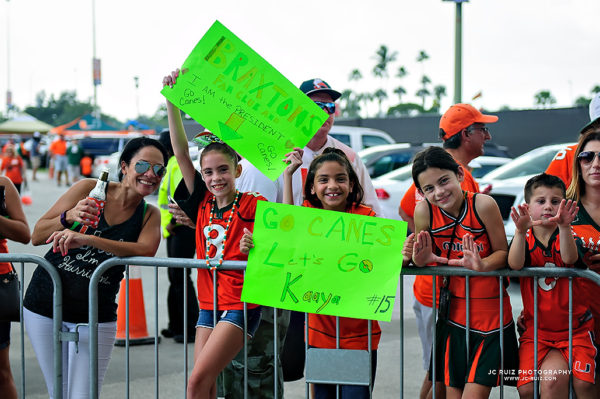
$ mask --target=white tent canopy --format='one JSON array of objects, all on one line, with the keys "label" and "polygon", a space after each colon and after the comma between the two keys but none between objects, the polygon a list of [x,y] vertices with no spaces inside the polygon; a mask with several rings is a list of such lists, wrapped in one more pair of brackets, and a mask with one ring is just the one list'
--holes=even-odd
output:
[{"label": "white tent canopy", "polygon": [[19,113],[13,118],[0,124],[0,134],[30,134],[37,131],[41,133],[45,133],[52,129],[53,126],[41,121],[30,115],[25,113]]}]

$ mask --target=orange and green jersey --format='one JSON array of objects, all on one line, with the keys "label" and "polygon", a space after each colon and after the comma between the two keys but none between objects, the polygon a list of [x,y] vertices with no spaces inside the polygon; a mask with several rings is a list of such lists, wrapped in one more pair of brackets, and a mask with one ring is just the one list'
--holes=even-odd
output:
[{"label": "orange and green jersey", "polygon": [[[434,251],[437,255],[451,259],[459,259],[463,257],[462,246],[462,239],[464,235],[469,234],[473,236],[475,245],[481,258],[485,258],[493,252],[486,228],[476,210],[475,205],[477,194],[470,192],[464,192],[464,202],[458,217],[454,217],[440,208],[432,205],[428,202],[430,214],[430,233],[433,239]],[[469,327],[473,332],[488,333],[498,331],[500,326],[499,311],[499,277],[470,277],[469,283],[470,318]],[[451,294],[449,322],[460,327],[466,327],[466,277],[452,276],[449,283],[449,289]],[[503,299],[504,325],[512,323],[512,315],[510,299],[507,293],[505,284],[502,294]],[[444,279],[440,277],[437,281],[441,284]]]}]

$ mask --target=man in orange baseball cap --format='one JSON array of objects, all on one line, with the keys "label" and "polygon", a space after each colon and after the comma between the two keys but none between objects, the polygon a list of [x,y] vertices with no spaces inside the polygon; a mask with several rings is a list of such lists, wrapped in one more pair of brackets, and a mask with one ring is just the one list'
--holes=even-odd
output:
[{"label": "man in orange baseball cap", "polygon": [[[471,105],[459,103],[451,106],[441,118],[439,125],[439,136],[443,142],[443,147],[462,167],[464,171],[464,178],[460,186],[464,191],[480,192],[479,185],[472,176],[467,167],[472,160],[483,154],[484,142],[491,139],[490,132],[485,123],[494,123],[498,121],[498,117],[493,115],[485,115]],[[413,307],[416,317],[417,327],[423,350],[423,366],[426,372],[420,392],[420,397],[431,396],[432,386],[428,373],[433,339],[431,317],[433,304],[432,293],[432,280],[430,276],[416,276],[413,288],[415,299]],[[411,231],[414,231],[414,210],[416,205],[423,197],[412,183],[402,199],[398,211],[403,220],[407,222]],[[445,387],[439,381],[435,387],[437,395],[443,394]],[[439,285],[436,297],[439,302]],[[492,187],[488,186],[487,191]]]}]

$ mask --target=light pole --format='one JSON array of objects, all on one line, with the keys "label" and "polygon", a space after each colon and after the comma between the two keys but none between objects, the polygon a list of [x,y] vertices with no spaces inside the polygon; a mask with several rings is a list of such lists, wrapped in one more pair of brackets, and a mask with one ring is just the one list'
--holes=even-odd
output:
[{"label": "light pole", "polygon": [[10,24],[9,11],[10,7],[9,4],[9,0],[7,0],[6,15],[6,36],[7,40],[6,49],[6,66],[7,72],[6,95],[6,117],[8,118],[10,112],[12,108],[12,93],[10,90],[10,27],[9,22]]},{"label": "light pole", "polygon": [[455,40],[455,75],[454,79],[455,83],[454,92],[454,104],[462,102],[462,2],[468,2],[468,0],[442,0],[446,1],[456,2]]},{"label": "light pole", "polygon": [[136,101],[136,112],[137,118],[138,120],[140,116],[139,101],[139,78],[138,76],[134,76],[133,78],[134,80],[136,92],[135,91]]},{"label": "light pole", "polygon": [[100,113],[97,101],[97,86],[101,84],[101,66],[100,59],[96,58],[96,37],[95,14],[95,0],[92,0],[92,13],[93,53],[93,105],[94,123],[100,125]]}]

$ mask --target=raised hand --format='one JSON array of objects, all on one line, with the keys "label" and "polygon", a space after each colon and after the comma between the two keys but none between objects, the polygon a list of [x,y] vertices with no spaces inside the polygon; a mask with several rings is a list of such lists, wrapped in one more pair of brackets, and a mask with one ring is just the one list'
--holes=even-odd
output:
[{"label": "raised hand", "polygon": [[577,215],[579,208],[576,202],[571,200],[567,200],[563,199],[560,204],[556,215],[555,216],[544,221],[544,224],[552,223],[556,223],[559,227],[569,227]]},{"label": "raised hand", "polygon": [[299,148],[300,147],[295,147],[292,152],[285,154],[286,158],[282,160],[288,165],[284,172],[290,176],[302,165],[303,149]]},{"label": "raised hand", "polygon": [[240,251],[244,254],[248,254],[251,248],[254,248],[252,232],[246,228],[244,228],[244,233],[241,239],[239,244],[240,246]]},{"label": "raised hand", "polygon": [[414,242],[415,234],[411,233],[406,239],[404,243],[402,251],[403,259],[403,266],[407,265],[412,259]]},{"label": "raised hand", "polygon": [[466,233],[463,237],[463,258],[459,259],[452,259],[448,261],[448,264],[452,266],[459,266],[467,268],[476,271],[481,271],[483,267],[482,261],[481,259],[472,235]]},{"label": "raised hand", "polygon": [[173,71],[168,75],[163,78],[163,87],[166,86],[173,87],[174,84],[176,84],[176,81],[180,74],[183,74],[187,72],[187,69],[180,70],[178,67],[175,71]]},{"label": "raised hand", "polygon": [[517,232],[524,233],[530,228],[535,225],[541,224],[542,222],[541,220],[533,221],[529,213],[529,209],[527,204],[518,205],[518,212],[516,208],[511,206],[511,217],[515,225]]},{"label": "raised hand", "polygon": [[435,263],[441,263],[443,264],[448,263],[448,259],[443,257],[438,256],[433,253],[433,247],[432,240],[430,234],[426,231],[421,231],[416,237],[413,246],[412,258],[414,263],[418,266],[422,266],[429,265]]}]

